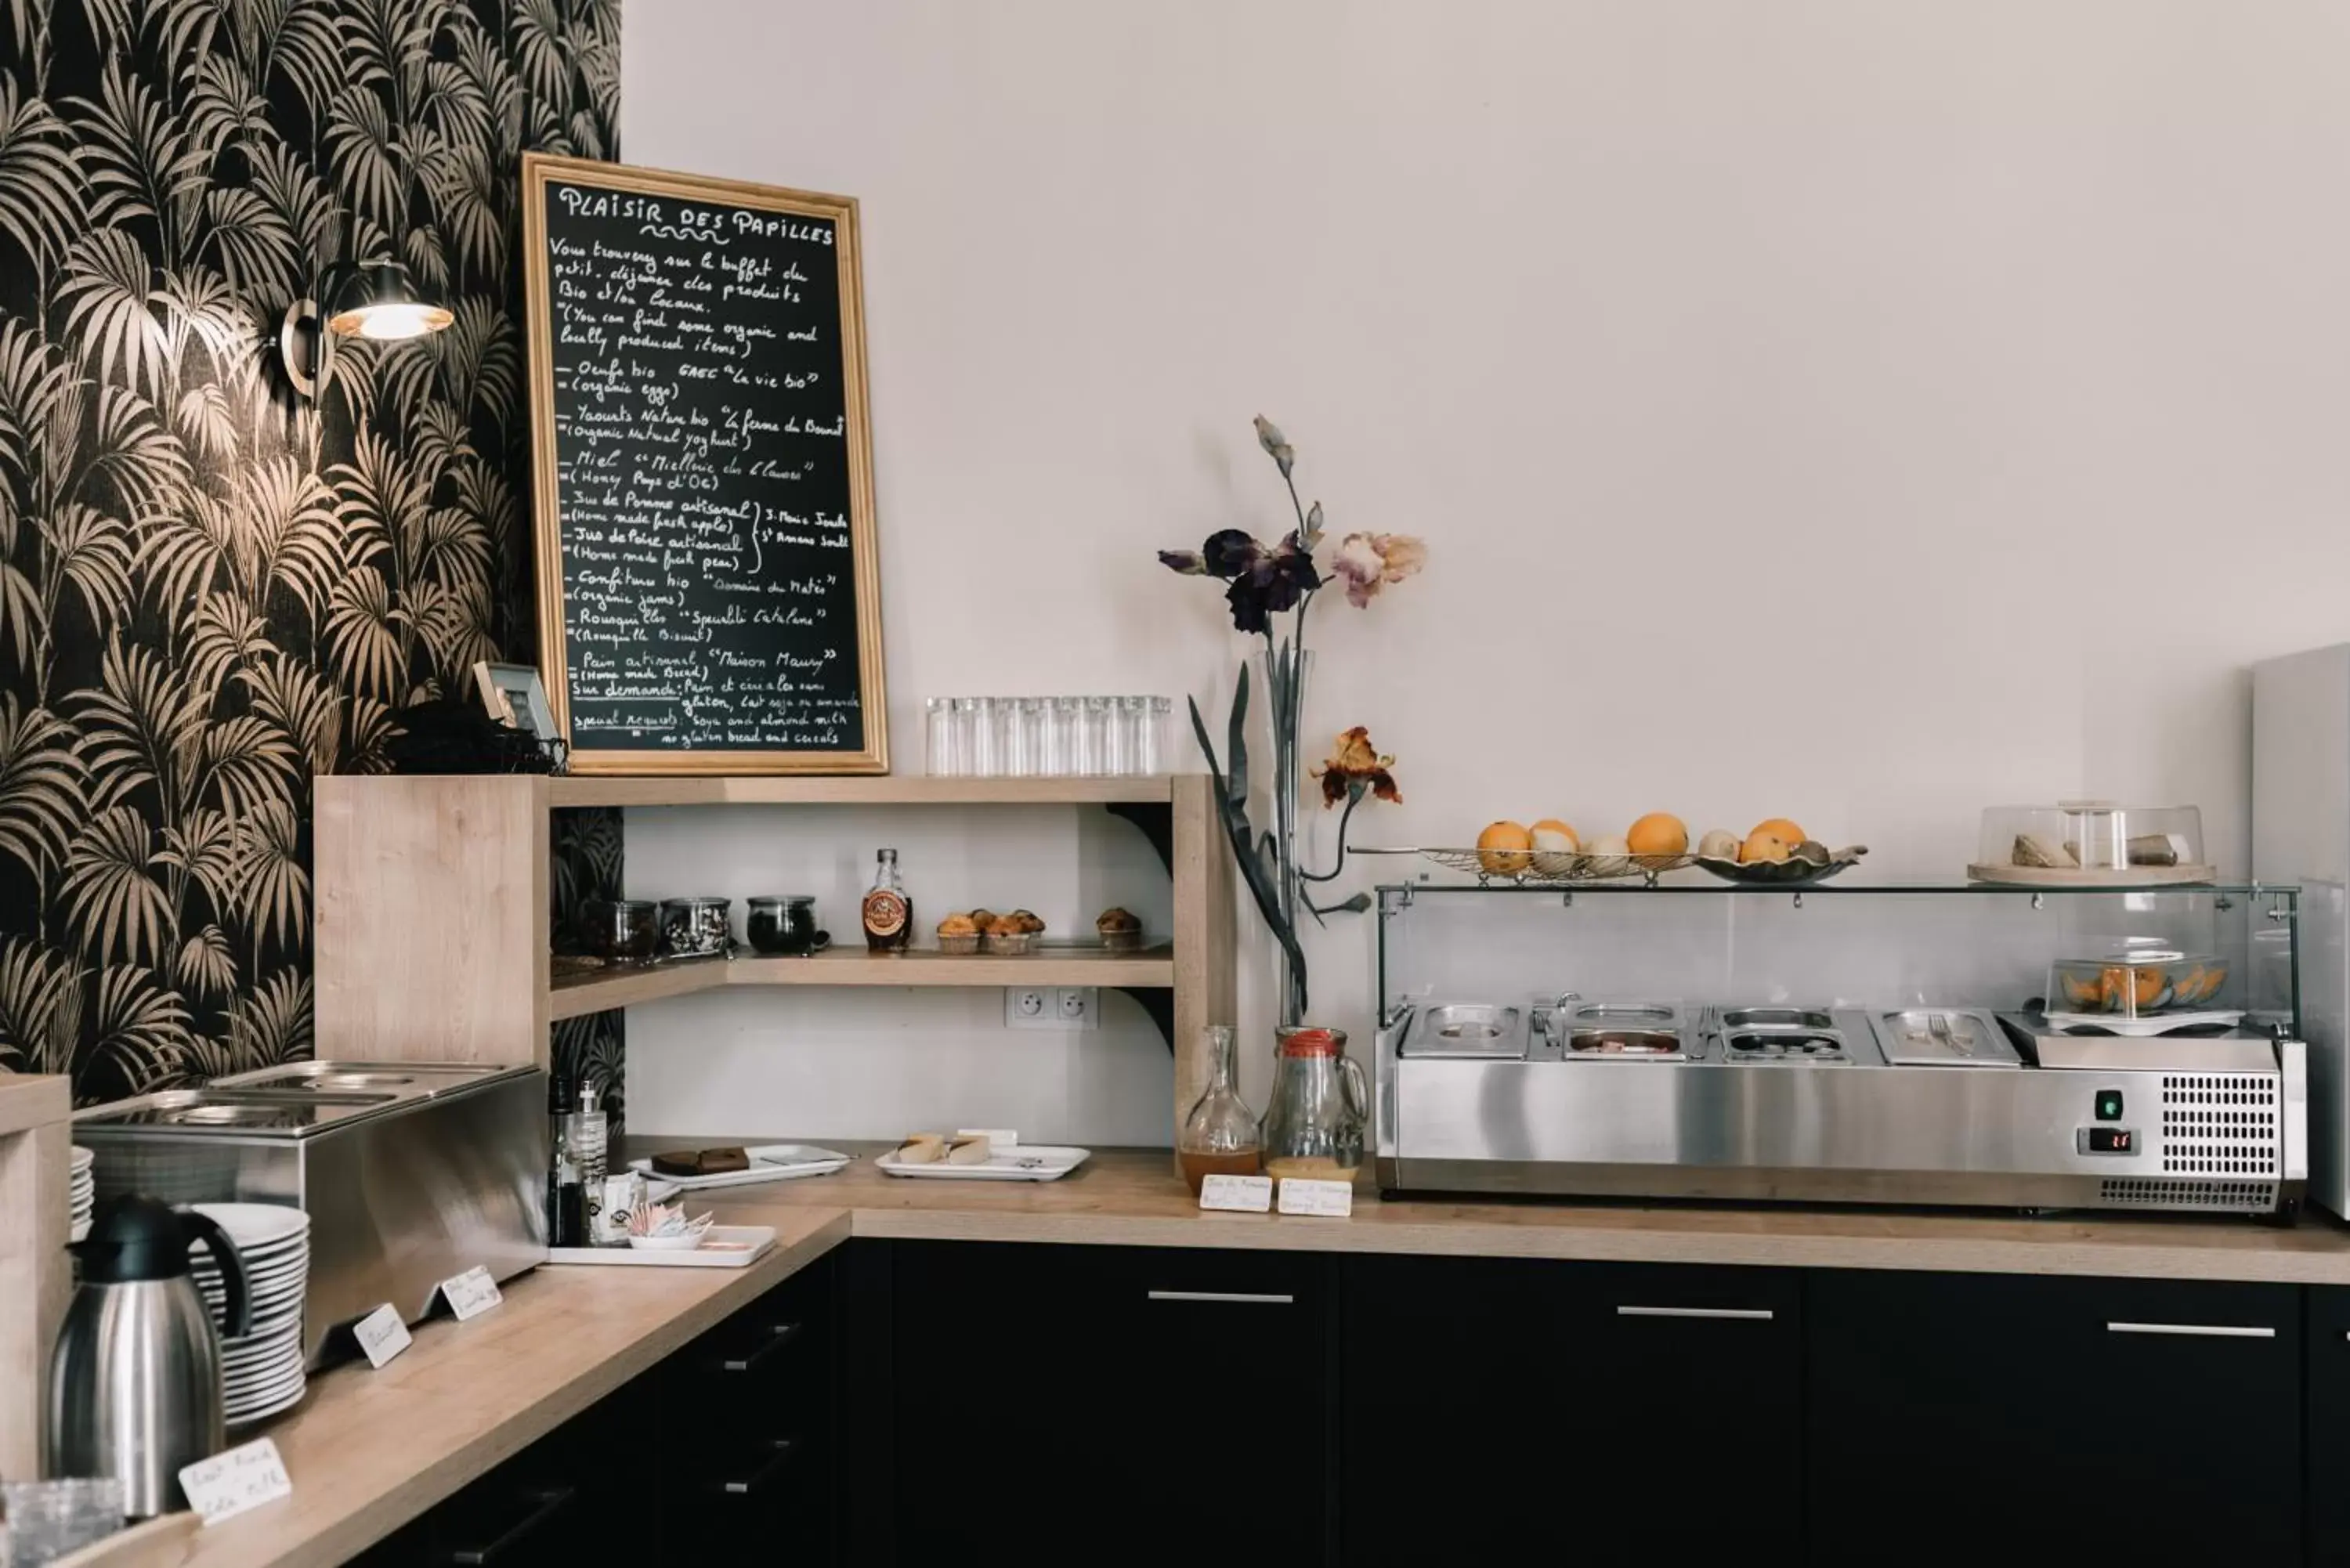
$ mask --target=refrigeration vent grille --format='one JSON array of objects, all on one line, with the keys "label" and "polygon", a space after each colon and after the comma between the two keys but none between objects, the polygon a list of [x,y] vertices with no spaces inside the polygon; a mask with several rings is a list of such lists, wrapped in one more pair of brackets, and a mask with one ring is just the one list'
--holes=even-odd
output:
[{"label": "refrigeration vent grille", "polygon": [[2166,1174],[2230,1178],[2272,1178],[2277,1175],[2278,1128],[2277,1082],[2272,1076],[2259,1075],[2165,1075],[2162,1080],[2161,1168]]},{"label": "refrigeration vent grille", "polygon": [[2255,1213],[2272,1213],[2276,1205],[2276,1189],[2272,1183],[2139,1179],[2109,1179],[2101,1182],[2100,1200],[2108,1205]]}]

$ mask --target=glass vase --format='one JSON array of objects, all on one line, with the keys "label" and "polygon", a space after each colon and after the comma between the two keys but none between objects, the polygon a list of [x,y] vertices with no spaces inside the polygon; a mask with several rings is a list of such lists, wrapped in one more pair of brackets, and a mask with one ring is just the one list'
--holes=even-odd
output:
[{"label": "glass vase", "polygon": [[[1298,648],[1294,640],[1274,644],[1262,658],[1265,707],[1272,741],[1273,828],[1270,836],[1271,868],[1283,920],[1293,934],[1299,934],[1304,900],[1299,837],[1300,734],[1303,702],[1314,659],[1311,650]],[[1307,1001],[1305,974],[1283,952],[1277,956],[1277,1022],[1284,1030],[1301,1023]]]},{"label": "glass vase", "polygon": [[1208,1174],[1254,1175],[1260,1168],[1261,1144],[1257,1118],[1239,1094],[1234,1030],[1225,1025],[1211,1025],[1203,1032],[1211,1060],[1211,1076],[1208,1087],[1188,1113],[1178,1137],[1179,1163],[1195,1197],[1201,1190]]}]

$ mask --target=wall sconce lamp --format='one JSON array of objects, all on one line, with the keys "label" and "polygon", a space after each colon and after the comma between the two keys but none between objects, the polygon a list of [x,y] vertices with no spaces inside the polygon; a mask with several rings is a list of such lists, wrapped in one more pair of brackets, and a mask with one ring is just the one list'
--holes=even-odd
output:
[{"label": "wall sconce lamp", "polygon": [[421,337],[448,327],[454,318],[447,308],[419,297],[404,267],[393,262],[364,265],[346,261],[331,264],[318,278],[314,295],[288,306],[280,329],[280,354],[292,384],[305,397],[315,398],[328,379],[337,337],[360,337],[383,342]]}]

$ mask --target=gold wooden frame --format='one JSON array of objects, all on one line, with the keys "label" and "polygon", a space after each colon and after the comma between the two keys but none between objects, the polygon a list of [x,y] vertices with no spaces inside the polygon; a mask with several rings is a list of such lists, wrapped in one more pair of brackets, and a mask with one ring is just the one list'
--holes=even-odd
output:
[{"label": "gold wooden frame", "polygon": [[858,752],[572,750],[573,774],[887,774],[889,764],[863,313],[858,202],[848,197],[529,152],[523,161],[526,300],[534,473],[535,539],[540,668],[558,731],[569,740],[567,645],[561,560],[546,207],[547,183],[555,180],[595,188],[819,217],[835,224],[849,485],[851,545],[865,748]]}]

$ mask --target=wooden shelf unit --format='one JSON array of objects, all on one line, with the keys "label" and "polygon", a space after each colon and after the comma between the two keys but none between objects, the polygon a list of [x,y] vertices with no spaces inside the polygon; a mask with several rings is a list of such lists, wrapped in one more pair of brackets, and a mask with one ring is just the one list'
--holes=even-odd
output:
[{"label": "wooden shelf unit", "polygon": [[[553,1022],[733,985],[912,986],[1091,985],[1128,990],[1167,1036],[1176,1059],[1174,1116],[1180,1117],[1204,1088],[1210,1065],[1199,1039],[1206,1023],[1234,1021],[1234,908],[1232,858],[1204,774],[1127,778],[964,779],[914,776],[585,778],[509,775],[323,775],[315,792],[316,1014],[320,1054],[348,1059],[548,1064]],[[944,955],[930,950],[883,957],[843,946],[809,959],[751,957],[551,976],[551,813],[578,807],[717,809],[734,805],[967,807],[1052,805],[1102,808],[1134,823],[1161,855],[1172,881],[1173,942],[1130,954],[1048,946],[1026,955]]]},{"label": "wooden shelf unit", "polygon": [[24,1480],[42,1475],[40,1444],[50,1350],[63,1318],[72,1283],[68,1257],[70,1083],[64,1075],[18,1075],[0,1069],[0,1477]]},{"label": "wooden shelf unit", "polygon": [[556,1020],[733,985],[971,987],[1034,985],[1171,989],[1175,982],[1173,948],[1163,946],[1125,954],[1095,950],[1046,950],[1024,955],[951,955],[926,949],[889,955],[837,947],[809,958],[744,955],[726,960],[694,960],[647,967],[591,971],[559,976],[551,984],[551,1017]]}]

